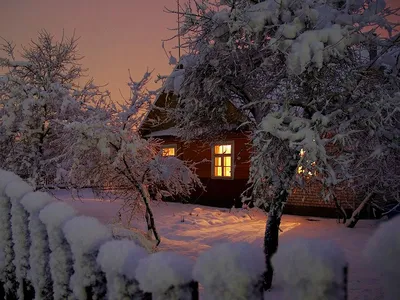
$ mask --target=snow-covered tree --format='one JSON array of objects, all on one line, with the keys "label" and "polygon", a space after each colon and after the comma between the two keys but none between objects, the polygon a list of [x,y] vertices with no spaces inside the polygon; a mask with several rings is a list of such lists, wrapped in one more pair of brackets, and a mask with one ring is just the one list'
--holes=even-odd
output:
[{"label": "snow-covered tree", "polygon": [[127,213],[129,222],[138,213],[142,212],[146,218],[149,234],[153,233],[156,240],[160,243],[160,238],[156,228],[151,206],[152,200],[159,200],[163,197],[188,196],[197,185],[202,186],[194,171],[195,166],[173,157],[166,157],[162,156],[160,141],[152,139],[142,139],[136,130],[142,121],[144,115],[156,93],[146,90],[146,85],[150,78],[150,73],[146,73],[140,82],[134,82],[131,78],[131,97],[126,102],[119,106],[115,105],[113,110],[108,110],[108,116],[96,115],[81,122],[74,122],[69,125],[71,146],[66,149],[66,156],[73,157],[73,162],[68,172],[67,177],[71,186],[79,188],[88,186],[93,187],[97,193],[122,199],[124,203],[121,209],[121,213]]},{"label": "snow-covered tree", "polygon": [[78,82],[84,75],[84,70],[80,64],[80,57],[77,52],[77,37],[67,38],[63,36],[60,41],[56,41],[52,35],[45,31],[40,31],[37,40],[22,48],[19,61],[14,45],[10,42],[5,42],[0,49],[4,51],[4,57],[0,55],[0,66],[7,71],[0,78],[0,166],[14,172],[27,180],[36,187],[41,187],[54,180],[57,174],[57,169],[64,159],[61,154],[61,149],[68,146],[68,141],[60,139],[64,124],[77,120],[85,119],[90,112],[91,107],[97,105],[107,98],[107,93],[102,94],[90,79],[82,88]]},{"label": "snow-covered tree", "polygon": [[[305,186],[305,181],[319,181],[324,188],[322,192],[325,199],[334,198],[335,188],[350,184],[357,192],[362,191],[361,164],[379,164],[378,156],[391,155],[386,162],[398,160],[399,116],[399,81],[396,72],[386,72],[378,62],[378,58],[388,53],[398,42],[399,36],[391,37],[395,24],[387,20],[388,16],[395,14],[396,10],[389,8],[383,0],[301,0],[275,1],[228,0],[217,2],[205,0],[182,8],[184,19],[180,33],[188,53],[165,83],[167,88],[179,95],[178,105],[170,112],[170,118],[177,124],[180,136],[186,139],[222,134],[231,123],[250,132],[252,150],[249,191],[254,202],[268,211],[264,248],[266,256],[267,268],[265,287],[270,288],[272,280],[271,256],[276,252],[278,244],[278,231],[284,206],[293,188]],[[244,121],[233,118],[227,104],[229,100],[244,117]],[[373,140],[373,150],[364,148],[365,136]],[[298,176],[299,167],[309,172],[314,176]],[[389,179],[398,183],[398,177]],[[389,184],[382,175],[382,180]]]}]

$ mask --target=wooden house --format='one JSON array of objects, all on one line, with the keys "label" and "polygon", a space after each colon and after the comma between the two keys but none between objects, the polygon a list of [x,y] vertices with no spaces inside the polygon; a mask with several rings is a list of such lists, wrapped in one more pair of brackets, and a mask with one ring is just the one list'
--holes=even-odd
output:
[{"label": "wooden house", "polygon": [[[223,139],[216,139],[212,141],[196,140],[189,142],[184,142],[175,136],[177,132],[172,122],[166,121],[165,111],[156,108],[173,107],[176,103],[176,96],[163,92],[157,99],[152,110],[148,112],[140,129],[142,136],[157,138],[163,140],[163,153],[167,156],[177,156],[181,159],[200,163],[197,167],[197,174],[207,190],[194,192],[189,200],[191,203],[219,207],[229,208],[233,206],[241,207],[241,193],[246,189],[249,173],[250,148],[247,132],[235,130],[227,131]],[[327,203],[322,200],[321,187],[316,184],[311,184],[304,189],[295,190],[290,197],[285,208],[285,213],[303,215],[311,215],[323,217],[337,217],[338,214],[334,203]],[[350,212],[356,208],[359,202],[351,191],[338,191],[336,194],[343,207]],[[232,112],[232,118],[240,118],[239,113],[229,101],[231,107],[227,108]]]}]

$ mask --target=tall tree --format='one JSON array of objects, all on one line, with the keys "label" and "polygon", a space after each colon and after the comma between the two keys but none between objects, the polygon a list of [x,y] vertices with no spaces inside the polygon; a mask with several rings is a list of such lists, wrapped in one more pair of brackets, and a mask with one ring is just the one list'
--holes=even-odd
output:
[{"label": "tall tree", "polygon": [[22,48],[20,55],[22,60],[17,60],[15,46],[10,42],[5,41],[1,47],[6,57],[0,57],[0,66],[6,70],[6,74],[1,77],[0,84],[0,140],[0,166],[16,173],[27,180],[36,187],[40,188],[53,181],[57,173],[57,165],[66,158],[61,156],[61,150],[68,145],[69,141],[60,139],[64,125],[75,120],[85,119],[90,113],[92,107],[102,106],[108,98],[108,92],[102,93],[96,85],[90,80],[82,87],[78,86],[84,75],[84,71],[79,63],[80,57],[77,52],[77,37],[67,38],[63,36],[60,41],[56,41],[52,35],[45,31],[41,31],[36,41],[32,40],[30,44]]},{"label": "tall tree", "polygon": [[[278,248],[278,234],[284,205],[294,187],[305,185],[305,178],[322,183],[325,200],[334,197],[334,188],[356,181],[362,182],[358,176],[362,171],[359,164],[363,159],[370,163],[377,163],[376,156],[361,146],[364,136],[372,138],[374,146],[394,149],[399,137],[398,125],[399,81],[396,76],[392,76],[377,64],[375,58],[371,61],[372,49],[378,49],[379,57],[398,42],[397,38],[390,38],[396,24],[389,22],[386,17],[397,13],[381,0],[358,0],[275,1],[224,0],[219,3],[203,0],[187,5],[182,9],[185,20],[181,27],[181,34],[188,54],[167,80],[166,85],[179,95],[179,103],[169,114],[176,123],[181,137],[187,139],[223,133],[229,120],[226,102],[230,100],[247,119],[240,125],[249,131],[253,149],[250,173],[251,197],[255,203],[268,211],[264,244],[267,266],[265,289],[271,286],[273,271],[270,258]],[[298,176],[299,167],[307,172],[310,176]],[[394,150],[383,152],[392,155],[398,155]],[[387,35],[379,35],[384,30]],[[388,136],[387,130],[394,134]]]}]

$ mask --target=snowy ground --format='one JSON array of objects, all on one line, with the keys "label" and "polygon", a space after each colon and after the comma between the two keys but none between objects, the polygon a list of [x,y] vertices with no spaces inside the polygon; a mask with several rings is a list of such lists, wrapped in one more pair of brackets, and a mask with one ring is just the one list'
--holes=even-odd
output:
[{"label": "snowy ground", "polygon": [[[162,237],[162,242],[159,250],[173,250],[195,259],[203,251],[215,244],[223,242],[235,242],[244,241],[262,246],[266,217],[262,212],[255,210],[250,211],[222,209],[195,205],[171,203],[159,203],[154,209],[156,224]],[[374,300],[383,298],[383,290],[379,282],[379,275],[363,260],[362,251],[366,242],[378,225],[377,221],[360,221],[355,229],[349,229],[332,219],[314,218],[284,215],[281,226],[281,242],[295,237],[312,237],[334,241],[345,251],[347,258],[350,263],[349,274],[349,300]],[[121,203],[99,200],[88,194],[80,201],[72,201],[67,194],[58,192],[58,197],[69,202],[81,213],[95,217],[105,223],[114,221]],[[266,299],[280,299],[279,287],[274,291],[266,293]],[[144,229],[144,224],[137,223]]]}]

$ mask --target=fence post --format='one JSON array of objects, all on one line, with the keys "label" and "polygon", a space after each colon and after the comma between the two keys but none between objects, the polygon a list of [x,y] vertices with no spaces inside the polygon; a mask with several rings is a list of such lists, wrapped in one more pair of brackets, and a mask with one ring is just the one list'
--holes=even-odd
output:
[{"label": "fence post", "polygon": [[394,300],[399,299],[400,291],[400,286],[399,282],[400,274],[400,237],[399,233],[400,225],[400,215],[390,220],[381,224],[368,241],[364,251],[364,255],[371,264],[371,271],[378,273],[381,273],[381,283],[384,288],[384,300]]},{"label": "fence post", "polygon": [[28,193],[22,198],[20,202],[29,215],[28,219],[29,221],[28,225],[30,238],[29,261],[30,268],[28,272],[28,276],[31,281],[35,291],[36,297],[43,300],[53,300],[52,281],[49,263],[50,253],[46,228],[44,224],[40,221],[39,216],[40,210],[55,200],[48,194],[43,192],[38,191]]},{"label": "fence post", "polygon": [[140,260],[136,269],[135,277],[139,283],[140,288],[144,291],[152,294],[152,300],[173,300],[177,299],[182,300],[187,300],[198,299],[198,288],[197,283],[194,283],[192,277],[193,262],[189,258],[181,256],[176,253],[170,252],[159,252],[150,255],[146,258]]},{"label": "fence post", "polygon": [[144,292],[140,290],[139,285],[135,277],[135,273],[139,260],[149,256],[145,249],[128,240],[113,240],[105,243],[101,246],[97,258],[97,262],[101,267],[102,271],[106,274],[107,286],[107,297],[110,299],[148,299],[149,296],[144,294]]},{"label": "fence post", "polygon": [[15,258],[13,262],[15,266],[16,280],[17,278],[18,286],[17,295],[18,299],[34,299],[34,290],[28,277],[29,263],[29,249],[30,243],[28,225],[28,217],[27,213],[20,203],[21,198],[26,194],[33,191],[32,187],[23,181],[20,181],[13,181],[6,185],[5,192],[11,202],[11,223],[13,246],[13,250],[15,254]]},{"label": "fence post", "polygon": [[50,250],[51,251],[49,264],[53,282],[53,294],[54,300],[69,299],[72,294],[72,292],[69,286],[70,279],[73,273],[73,262],[71,250],[62,230],[62,227],[65,222],[75,217],[76,213],[72,207],[63,202],[53,202],[42,209],[39,215],[40,220],[45,224],[47,231]]},{"label": "fence post", "polygon": [[212,300],[220,299],[223,300],[237,300],[242,299],[255,300],[259,300],[263,299],[262,281],[262,275],[265,270],[265,257],[264,259],[262,248],[257,248],[247,243],[225,243],[214,246],[210,249],[202,253],[197,260],[193,271],[194,279],[198,281],[204,288],[205,298]]},{"label": "fence post", "polygon": [[6,171],[0,169],[0,245],[0,282],[2,282],[1,290],[3,294],[0,299],[8,298],[6,299],[16,299],[17,284],[15,274],[15,267],[13,263],[15,255],[13,248],[12,234],[11,229],[11,203],[9,197],[5,193],[5,186],[12,181],[22,181],[19,177],[13,173]]},{"label": "fence post", "polygon": [[104,275],[96,261],[97,255],[100,247],[103,243],[112,239],[112,235],[110,230],[96,219],[91,217],[82,216],[78,216],[66,222],[63,227],[63,231],[67,240],[70,245],[73,256],[73,266],[74,272],[71,278],[70,284],[74,295],[78,300],[95,299],[103,299],[106,294],[106,280]]},{"label": "fence post", "polygon": [[272,259],[273,265],[276,272],[276,281],[284,287],[284,299],[293,300],[312,299],[328,299],[343,300],[347,299],[347,279],[348,265],[344,254],[341,249],[331,242],[322,240],[312,239],[299,239],[282,244],[277,252]]}]

